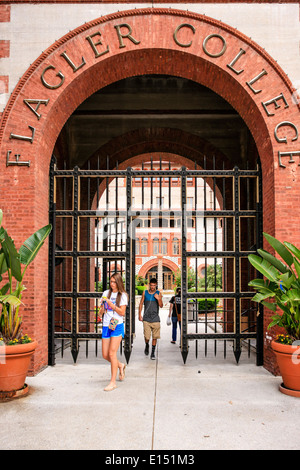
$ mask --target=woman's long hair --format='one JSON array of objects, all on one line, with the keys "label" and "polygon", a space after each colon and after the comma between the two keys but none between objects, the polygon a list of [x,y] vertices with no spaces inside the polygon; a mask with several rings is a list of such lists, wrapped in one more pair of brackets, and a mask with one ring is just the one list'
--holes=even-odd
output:
[{"label": "woman's long hair", "polygon": [[[117,285],[118,292],[116,302],[116,306],[119,307],[122,295],[124,293],[128,296],[128,295],[125,290],[123,281],[122,277],[119,273],[115,273],[111,275],[110,280],[113,278],[115,281]],[[112,291],[111,287],[109,287],[108,298],[109,299],[110,299]]]}]

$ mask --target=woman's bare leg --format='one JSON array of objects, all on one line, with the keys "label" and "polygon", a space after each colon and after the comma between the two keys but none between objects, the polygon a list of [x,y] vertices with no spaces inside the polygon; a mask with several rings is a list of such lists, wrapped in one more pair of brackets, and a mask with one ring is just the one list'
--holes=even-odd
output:
[{"label": "woman's bare leg", "polygon": [[104,359],[111,363],[111,379],[108,388],[112,387],[116,387],[116,378],[118,370],[122,371],[124,367],[124,364],[118,361],[117,354],[122,338],[122,336],[114,337],[102,339],[102,354]]}]

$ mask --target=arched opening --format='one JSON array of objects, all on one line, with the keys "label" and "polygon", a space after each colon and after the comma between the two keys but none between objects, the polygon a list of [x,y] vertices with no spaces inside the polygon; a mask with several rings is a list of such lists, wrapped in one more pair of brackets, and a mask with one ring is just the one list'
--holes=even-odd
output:
[{"label": "arched opening", "polygon": [[236,164],[241,169],[255,167],[258,155],[254,140],[247,126],[236,110],[216,93],[208,88],[193,81],[178,77],[165,75],[142,75],[121,80],[99,90],[83,102],[70,117],[64,126],[56,142],[55,151],[58,168],[62,168],[61,160],[68,167],[86,168],[89,160],[89,168],[112,169],[126,160],[131,160],[130,165],[134,167],[144,153],[144,159],[151,156],[149,152],[168,152],[173,154],[179,165],[183,164],[183,157],[202,167],[232,169]]},{"label": "arched opening", "polygon": [[[217,172],[232,172],[235,166],[243,170],[256,172],[259,165],[258,152],[252,135],[243,120],[232,106],[211,90],[190,80],[166,75],[144,75],[119,81],[96,92],[80,105],[67,121],[55,145],[56,171],[70,170],[74,167],[83,172],[78,181],[78,203],[79,217],[76,237],[79,241],[79,250],[90,253],[90,258],[78,257],[79,292],[95,295],[107,288],[110,275],[117,270],[126,280],[126,260],[116,257],[128,249],[127,238],[133,239],[130,249],[131,276],[146,286],[153,277],[157,279],[159,289],[170,296],[186,275],[186,291],[195,295],[189,300],[197,311],[198,301],[196,295],[215,296],[214,328],[225,335],[236,331],[237,321],[245,323],[244,334],[257,334],[257,328],[250,303],[237,306],[234,298],[221,297],[228,291],[237,295],[233,273],[236,268],[245,280],[242,290],[247,292],[246,283],[249,278],[249,266],[234,266],[233,252],[236,241],[232,211],[236,208],[253,209],[258,178],[244,178],[245,185],[240,184],[238,190],[238,204],[234,199],[233,179]],[[94,320],[93,311],[98,308],[96,299],[79,299],[78,318],[78,334],[97,334],[100,325]],[[244,239],[238,242],[237,252],[254,250],[257,245],[258,230],[252,212],[251,217],[242,219]],[[56,205],[61,204],[60,210],[72,209],[73,196],[68,198],[67,184],[73,185],[73,181],[66,178],[56,178]],[[56,330],[62,337],[64,327],[70,328],[69,309],[65,299],[56,299]],[[202,302],[200,311],[193,314],[189,321],[190,333],[211,324],[211,299],[204,314]],[[65,276],[61,272],[69,273],[69,286],[75,276],[67,257],[58,269],[56,292],[65,291]],[[56,240],[62,250],[66,250],[67,231],[71,234],[70,219],[65,217],[56,233]],[[184,204],[182,197],[182,167],[189,170],[204,171],[205,175],[188,174],[185,179]],[[133,230],[129,238],[126,214],[129,199]],[[117,174],[131,167],[130,188],[126,174]],[[191,211],[183,222],[182,211]],[[131,289],[140,292],[135,283]],[[192,253],[187,259],[186,251]],[[203,267],[199,277],[199,266]],[[183,233],[186,240],[183,247]],[[237,360],[240,353],[236,351]]]}]

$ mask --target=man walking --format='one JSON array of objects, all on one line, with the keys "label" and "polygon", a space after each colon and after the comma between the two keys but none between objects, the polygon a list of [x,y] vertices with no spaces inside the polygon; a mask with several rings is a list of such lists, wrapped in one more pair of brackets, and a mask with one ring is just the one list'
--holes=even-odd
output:
[{"label": "man walking", "polygon": [[[145,344],[145,355],[149,355],[149,343],[152,334],[152,346],[151,359],[155,361],[155,350],[157,341],[160,337],[160,326],[159,307],[163,308],[162,295],[157,288],[157,280],[154,278],[150,279],[149,288],[143,292],[139,307],[139,320],[143,321]],[[144,314],[142,318],[142,310],[144,306]]]}]

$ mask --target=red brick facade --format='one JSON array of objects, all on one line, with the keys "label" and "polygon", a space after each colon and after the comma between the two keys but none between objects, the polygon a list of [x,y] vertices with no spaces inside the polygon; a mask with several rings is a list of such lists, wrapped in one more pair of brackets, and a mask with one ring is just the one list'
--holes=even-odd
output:
[{"label": "red brick facade", "polygon": [[[83,25],[57,41],[34,62],[20,80],[11,96],[2,116],[0,132],[0,192],[2,196],[1,206],[5,215],[5,225],[13,233],[17,246],[32,232],[48,222],[49,163],[56,140],[66,120],[85,99],[96,91],[109,84],[127,77],[146,74],[167,74],[189,79],[207,86],[225,99],[236,109],[247,125],[255,140],[262,164],[263,186],[264,230],[282,240],[288,240],[300,246],[299,222],[300,218],[299,161],[300,150],[298,132],[300,128],[299,107],[293,100],[293,88],[288,78],[273,59],[260,47],[238,31],[217,21],[189,12],[159,9],[153,11],[146,9],[112,14]],[[26,328],[40,343],[34,359],[33,372],[37,372],[47,364],[47,351],[48,255],[46,245],[28,272],[27,285],[31,286],[24,297]],[[274,371],[273,355],[266,348],[265,357],[265,367]],[[7,158],[11,161],[30,161],[30,166],[6,166]],[[7,16],[10,10],[2,5],[2,10]],[[8,46],[3,44],[4,53]]]}]

